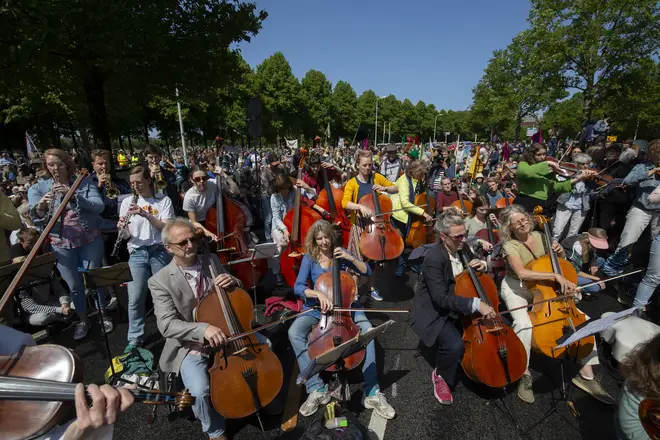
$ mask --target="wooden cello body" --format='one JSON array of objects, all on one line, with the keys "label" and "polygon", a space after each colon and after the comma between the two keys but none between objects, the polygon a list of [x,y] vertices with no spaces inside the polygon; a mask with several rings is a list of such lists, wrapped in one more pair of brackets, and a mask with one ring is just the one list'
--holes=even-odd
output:
[{"label": "wooden cello body", "polygon": [[377,261],[391,260],[397,258],[403,253],[404,247],[404,241],[398,230],[391,225],[390,220],[392,208],[392,202],[390,198],[372,189],[371,194],[366,194],[360,199],[358,203],[371,209],[375,214],[372,219],[363,219],[362,232],[360,238],[360,250],[362,255],[370,260]]},{"label": "wooden cello body", "polygon": [[[347,249],[352,225],[344,209],[342,209],[343,190],[336,188],[329,182],[326,168],[321,169],[324,179],[324,188],[318,196],[316,203],[331,214],[330,222],[337,228],[341,230],[342,246]],[[333,195],[330,198],[329,194]]]},{"label": "wooden cello body", "polygon": [[[312,330],[308,339],[308,353],[311,358],[315,358],[354,337],[359,333],[359,328],[352,319],[350,312],[338,312],[334,310],[326,315],[322,314],[319,322]],[[314,289],[322,293],[332,301],[335,308],[342,307],[350,307],[356,297],[357,287],[353,278],[346,272],[340,270],[338,260],[334,258],[332,264],[332,270],[321,274],[314,285]],[[345,358],[343,368],[349,370],[361,364],[365,356],[365,349]],[[327,371],[335,371],[338,367],[334,365],[329,367]]]},{"label": "wooden cello body", "polygon": [[[458,200],[452,203],[451,206],[455,207],[462,211],[464,215],[468,215],[472,210],[472,202],[463,198],[462,193],[457,184],[457,190]],[[460,181],[459,184],[460,186]]]},{"label": "wooden cello body", "polygon": [[[498,245],[500,242],[499,231],[495,229],[490,218],[490,215],[486,215],[486,222],[487,228],[479,231],[475,234],[478,238],[486,241],[494,246]],[[504,273],[505,263],[504,258],[500,255],[493,257],[490,255],[494,252],[492,251],[488,253],[487,261],[490,271],[499,276],[503,277]]]},{"label": "wooden cello body", "polygon": [[[235,419],[249,416],[270,403],[279,392],[283,382],[283,374],[282,365],[267,343],[260,343],[255,334],[251,334],[240,339],[230,342],[213,355],[213,366],[209,369],[211,401],[217,412],[226,418]],[[253,304],[247,292],[239,288],[227,291],[217,286],[201,300],[195,312],[195,321],[208,323],[219,328],[229,337],[251,330],[251,325],[254,318]],[[213,261],[207,259],[213,280],[218,276]]]},{"label": "wooden cello body", "polygon": [[[416,217],[414,221],[411,223],[410,230],[407,237],[406,236],[405,244],[413,249],[418,247],[423,244],[435,243],[436,239],[432,226],[427,225],[423,217]],[[415,196],[414,204],[418,206],[423,206],[426,213],[433,216],[435,201],[433,197],[427,191]]]},{"label": "wooden cello body", "polygon": [[501,192],[503,196],[502,198],[497,200],[495,208],[505,208],[509,206],[514,203],[515,199],[516,198],[512,196],[505,190]]},{"label": "wooden cello body", "polygon": [[[471,380],[495,388],[501,388],[518,380],[526,370],[527,364],[527,355],[524,346],[512,328],[504,323],[499,316],[495,319],[489,320],[480,319],[480,314],[462,317],[464,331],[463,336],[465,351],[461,364],[466,374]],[[465,298],[478,298],[497,310],[499,303],[499,299],[495,283],[491,277],[485,274],[479,274],[471,267],[464,253],[459,251],[463,264],[467,269],[456,277],[456,284],[454,290],[455,295]]]},{"label": "wooden cello body", "polygon": [[[577,360],[582,359],[592,352],[595,342],[595,338],[591,336],[572,344],[568,347],[555,350],[559,339],[571,333],[572,330],[587,321],[586,315],[577,309],[573,298],[564,298],[560,300],[540,302],[558,297],[556,290],[558,284],[554,281],[527,281],[527,288],[533,293],[533,303],[538,303],[528,312],[534,328],[532,335],[532,348],[545,355],[552,358],[559,358],[565,355],[567,351],[569,356]],[[537,216],[539,220],[543,225],[545,231],[548,254],[529,263],[526,268],[533,271],[542,272],[552,272],[560,274],[573,283],[577,285],[577,272],[571,263],[563,258],[559,258],[552,248],[550,240],[551,234],[545,217]]]}]

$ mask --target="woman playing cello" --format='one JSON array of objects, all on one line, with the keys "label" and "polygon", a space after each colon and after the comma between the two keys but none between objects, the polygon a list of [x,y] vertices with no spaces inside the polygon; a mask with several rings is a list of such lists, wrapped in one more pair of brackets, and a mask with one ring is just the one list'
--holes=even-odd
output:
[{"label": "woman playing cello", "polygon": [[[410,164],[404,174],[397,179],[396,183],[399,193],[392,197],[393,203],[393,209],[396,210],[392,215],[392,223],[401,233],[404,239],[408,236],[413,219],[418,220],[421,216],[425,222],[429,222],[433,219],[425,210],[425,208],[416,206],[414,202],[415,197],[426,190],[423,186],[427,170],[426,164],[420,160],[414,160]],[[398,263],[395,275],[400,278],[404,273],[404,258],[402,254],[398,259]],[[428,197],[426,202],[430,203]]]},{"label": "woman playing cello", "polygon": [[[333,257],[342,265],[366,276],[371,274],[370,267],[336,245],[337,240],[331,224],[324,220],[317,220],[309,230],[305,242],[306,250],[294,288],[295,294],[305,300],[304,309],[320,306],[322,313],[329,313],[334,305],[324,294],[307,287],[314,285],[320,275],[330,270]],[[378,385],[374,342],[372,340],[367,346],[363,367],[364,385],[364,394],[363,405],[368,409],[374,409],[382,418],[391,419],[395,416],[395,411],[381,392]],[[297,358],[300,371],[304,371],[310,361],[308,350],[308,337],[313,327],[320,322],[321,312],[315,311],[296,318],[289,330],[289,338]],[[300,414],[307,416],[314,414],[320,405],[330,402],[330,394],[326,387],[317,374],[306,382],[308,397],[300,408]],[[365,332],[372,327],[364,312],[355,312],[352,319],[359,327],[361,332]],[[354,308],[360,307],[356,301],[349,305]]]},{"label": "woman playing cello", "polygon": [[[522,206],[513,205],[504,210],[500,216],[502,225],[500,233],[504,241],[503,251],[506,261],[506,274],[501,286],[501,296],[508,310],[527,305],[533,300],[533,294],[523,285],[523,281],[555,281],[561,288],[563,295],[575,292],[576,286],[562,275],[551,272],[539,272],[526,269],[527,264],[549,253],[544,244],[544,239],[541,233],[533,230],[534,223],[531,217]],[[580,360],[583,365],[578,375],[572,379],[573,384],[603,403],[613,404],[613,399],[603,388],[594,374],[593,366],[599,363],[596,345],[594,344],[592,353]],[[543,331],[542,327],[534,328],[526,308],[510,312],[513,319],[513,328],[523,342],[529,358],[532,342],[532,331]],[[523,401],[531,404],[535,401],[532,386],[532,377],[528,367],[519,384],[518,397]],[[552,248],[561,258],[564,254],[563,249],[557,242],[553,242]]]},{"label": "woman playing cello", "polygon": [[[361,216],[368,218],[374,216],[374,212],[368,207],[358,203],[364,196],[372,193],[372,189],[390,194],[395,194],[399,192],[397,186],[378,173],[373,172],[373,153],[368,150],[357,150],[355,160],[358,174],[347,182],[344,189],[344,195],[342,201],[342,207],[347,210],[354,211]],[[370,296],[377,301],[382,301],[382,297],[378,291],[374,286],[375,281],[371,273],[370,286]],[[371,182],[373,174],[373,185]]]}]

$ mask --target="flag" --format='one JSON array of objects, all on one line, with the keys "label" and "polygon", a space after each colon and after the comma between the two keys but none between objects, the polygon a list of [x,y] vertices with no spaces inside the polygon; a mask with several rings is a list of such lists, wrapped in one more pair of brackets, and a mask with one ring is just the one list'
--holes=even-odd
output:
[{"label": "flag", "polygon": [[38,151],[35,145],[27,131],[25,132],[26,138],[26,142],[27,158],[32,159],[38,155]]},{"label": "flag", "polygon": [[330,122],[328,122],[327,129],[326,128],[326,133],[325,133],[327,138],[330,138],[331,136],[330,126]]},{"label": "flag", "polygon": [[297,139],[293,140],[289,140],[285,138],[285,140],[286,144],[289,149],[294,151],[298,149],[298,141]]},{"label": "flag", "polygon": [[365,138],[363,141],[363,148],[364,150],[368,150],[369,148],[369,143],[368,138]]}]

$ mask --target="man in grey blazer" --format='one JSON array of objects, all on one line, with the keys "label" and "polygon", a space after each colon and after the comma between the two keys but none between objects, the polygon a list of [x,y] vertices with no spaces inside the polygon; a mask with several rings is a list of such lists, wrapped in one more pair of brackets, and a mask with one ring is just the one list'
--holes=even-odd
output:
[{"label": "man in grey blazer", "polygon": [[193,409],[196,416],[201,422],[204,432],[208,434],[210,439],[226,440],[224,419],[212,406],[209,395],[209,380],[208,371],[210,358],[202,348],[206,340],[212,348],[226,343],[226,335],[218,328],[210,324],[194,322],[194,311],[201,299],[214,288],[214,284],[224,289],[229,289],[242,285],[238,279],[228,274],[215,255],[211,255],[211,262],[217,268],[218,276],[214,281],[210,274],[208,264],[202,257],[197,255],[199,244],[192,225],[187,219],[178,218],[168,221],[162,231],[162,239],[166,249],[173,257],[171,263],[149,279],[148,283],[153,299],[158,329],[166,340],[160,359],[160,366],[163,372],[180,373],[185,386],[196,399]]}]

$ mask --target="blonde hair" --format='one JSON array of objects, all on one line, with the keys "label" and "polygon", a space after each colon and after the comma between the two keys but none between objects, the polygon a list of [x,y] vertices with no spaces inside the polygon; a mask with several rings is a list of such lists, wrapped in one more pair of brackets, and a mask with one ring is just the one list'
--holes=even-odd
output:
[{"label": "blonde hair", "polygon": [[321,252],[316,241],[317,234],[322,233],[331,239],[333,250],[336,244],[337,238],[332,226],[327,220],[317,220],[309,229],[305,241],[305,248],[306,252],[314,261],[318,262]]},{"label": "blonde hair", "polygon": [[413,175],[418,173],[421,172],[425,173],[428,171],[428,167],[426,163],[424,161],[420,160],[413,160],[408,167],[406,171],[406,176],[409,177],[413,177]]},{"label": "blonde hair", "polygon": [[579,237],[579,241],[581,244],[582,250],[582,254],[581,256],[583,263],[589,261],[593,248],[591,244],[589,238],[589,234],[597,238],[602,238],[606,240],[608,239],[608,236],[606,230],[602,228],[594,228],[590,228],[587,232],[582,233]]},{"label": "blonde hair", "polygon": [[52,148],[45,151],[43,155],[43,176],[48,179],[49,178],[53,178],[46,164],[48,156],[54,156],[58,158],[67,165],[70,179],[77,171],[77,166],[74,161],[71,155],[67,152],[60,149]]},{"label": "blonde hair", "polygon": [[359,165],[362,158],[373,158],[373,154],[371,150],[357,150],[355,154],[355,162],[356,166]]},{"label": "blonde hair", "polygon": [[509,241],[515,238],[512,228],[511,218],[517,214],[522,214],[526,216],[528,221],[528,233],[532,232],[534,228],[534,221],[532,217],[525,209],[525,208],[519,205],[511,205],[503,210],[500,215],[500,220],[501,224],[500,231],[500,235],[504,241]]}]

